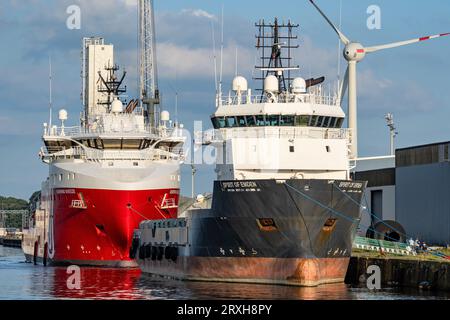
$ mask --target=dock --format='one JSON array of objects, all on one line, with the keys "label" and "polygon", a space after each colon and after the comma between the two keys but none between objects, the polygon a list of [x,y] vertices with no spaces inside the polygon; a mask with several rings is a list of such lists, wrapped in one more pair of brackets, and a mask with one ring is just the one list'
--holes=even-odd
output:
[{"label": "dock", "polygon": [[22,239],[20,238],[14,238],[4,237],[0,237],[0,245],[7,247],[21,248],[21,243]]},{"label": "dock", "polygon": [[450,291],[450,261],[449,257],[450,251],[443,248],[442,251],[433,251],[416,253],[407,248],[406,244],[375,240],[371,239],[359,238],[355,242],[345,281],[348,284],[356,285],[365,283],[371,274],[367,273],[368,267],[375,265],[379,267],[381,272],[381,285],[391,287],[420,288],[420,289],[429,290]]}]

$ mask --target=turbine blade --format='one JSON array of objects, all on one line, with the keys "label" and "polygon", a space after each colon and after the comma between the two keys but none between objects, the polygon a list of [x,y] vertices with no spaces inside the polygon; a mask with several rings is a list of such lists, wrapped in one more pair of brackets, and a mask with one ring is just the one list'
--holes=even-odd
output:
[{"label": "turbine blade", "polygon": [[328,18],[320,8],[315,4],[313,0],[309,0],[311,3],[318,11],[324,18],[334,30],[338,35],[341,41],[346,45],[350,43],[351,42]]},{"label": "turbine blade", "polygon": [[398,47],[407,45],[424,41],[450,35],[450,33],[442,33],[444,34],[440,34],[429,36],[413,39],[405,41],[397,42],[388,44],[369,47],[365,48],[366,53],[370,53],[382,50]]}]

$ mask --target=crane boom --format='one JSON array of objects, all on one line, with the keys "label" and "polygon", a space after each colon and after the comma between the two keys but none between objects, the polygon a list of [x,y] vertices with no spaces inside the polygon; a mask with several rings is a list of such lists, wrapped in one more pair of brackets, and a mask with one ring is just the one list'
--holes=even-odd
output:
[{"label": "crane boom", "polygon": [[147,114],[148,125],[156,127],[158,122],[158,113],[157,106],[159,105],[160,101],[158,86],[158,78],[156,52],[155,29],[154,13],[153,0],[138,0],[139,2],[138,8],[139,12],[139,69],[140,77],[139,81],[140,97],[140,101],[141,107],[145,107]]}]

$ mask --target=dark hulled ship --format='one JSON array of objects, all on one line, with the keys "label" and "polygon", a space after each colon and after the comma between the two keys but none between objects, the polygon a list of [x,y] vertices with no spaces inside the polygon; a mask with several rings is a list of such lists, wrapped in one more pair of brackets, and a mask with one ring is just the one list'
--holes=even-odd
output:
[{"label": "dark hulled ship", "polygon": [[350,130],[342,127],[345,116],[339,95],[323,88],[324,77],[307,79],[292,76],[299,68],[291,65],[292,58],[290,54],[297,47],[293,30],[298,26],[291,23],[279,23],[276,18],[274,23],[258,22],[257,48],[261,51],[261,65],[257,67],[264,86],[259,94],[253,95],[247,84],[247,80],[240,76],[234,78],[231,92],[225,97],[218,93],[216,110],[211,117],[214,129],[202,135],[202,144],[214,146],[217,158],[216,165],[217,179],[214,184],[211,208],[187,210],[179,219],[160,221],[143,221],[135,232],[131,255],[135,257],[144,273],[159,275],[188,280],[264,283],[311,286],[327,283],[343,282],[351,253],[352,244],[360,219],[361,200],[367,182],[351,181],[350,174],[349,146],[352,142]]}]

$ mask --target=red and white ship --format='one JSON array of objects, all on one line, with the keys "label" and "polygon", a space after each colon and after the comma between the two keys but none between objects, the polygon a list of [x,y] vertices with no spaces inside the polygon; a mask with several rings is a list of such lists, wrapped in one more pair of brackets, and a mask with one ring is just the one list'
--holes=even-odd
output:
[{"label": "red and white ship", "polygon": [[132,267],[137,264],[128,256],[134,230],[142,220],[177,218],[180,176],[179,170],[182,159],[182,148],[184,141],[180,126],[171,122],[167,111],[158,112],[156,107],[157,99],[148,99],[145,94],[138,99],[129,101],[126,107],[122,102],[125,91],[122,87],[125,71],[121,77],[115,76],[119,68],[114,64],[113,45],[105,45],[103,38],[85,38],[83,42],[83,94],[84,111],[81,116],[80,126],[65,128],[64,123],[67,119],[67,111],[59,110],[60,127],[44,124],[43,140],[45,145],[40,152],[40,159],[49,166],[49,176],[42,184],[41,194],[36,200],[29,227],[24,233],[22,247],[28,261],[58,264],[96,265],[120,267]]}]

